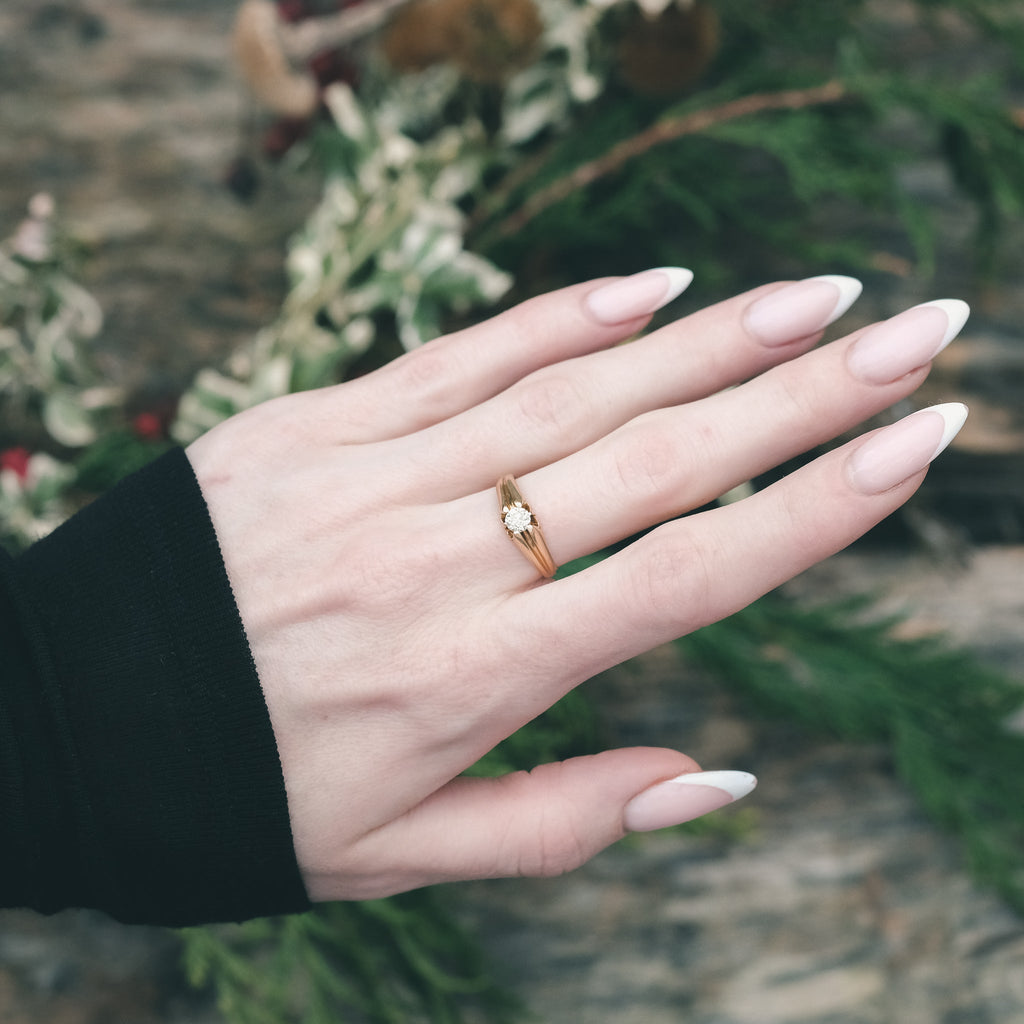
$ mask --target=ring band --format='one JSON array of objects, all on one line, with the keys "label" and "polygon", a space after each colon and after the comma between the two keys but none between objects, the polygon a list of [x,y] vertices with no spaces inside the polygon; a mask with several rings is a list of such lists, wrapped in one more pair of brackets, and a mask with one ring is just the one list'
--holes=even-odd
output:
[{"label": "ring band", "polygon": [[549,578],[555,575],[557,567],[550,553],[535,515],[529,505],[525,501],[512,475],[503,475],[498,482],[497,487],[500,506],[500,518],[508,536],[516,543],[542,576]]}]

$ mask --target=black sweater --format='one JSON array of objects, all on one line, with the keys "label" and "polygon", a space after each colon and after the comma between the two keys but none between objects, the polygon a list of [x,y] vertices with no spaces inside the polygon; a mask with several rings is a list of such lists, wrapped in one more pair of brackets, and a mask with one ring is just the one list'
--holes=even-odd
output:
[{"label": "black sweater", "polygon": [[233,920],[303,910],[309,906],[294,856],[283,778],[269,715],[202,494],[183,451],[175,450],[122,483],[14,561],[0,551],[0,907],[28,906],[47,913],[71,906],[101,908],[124,922],[176,925]]}]

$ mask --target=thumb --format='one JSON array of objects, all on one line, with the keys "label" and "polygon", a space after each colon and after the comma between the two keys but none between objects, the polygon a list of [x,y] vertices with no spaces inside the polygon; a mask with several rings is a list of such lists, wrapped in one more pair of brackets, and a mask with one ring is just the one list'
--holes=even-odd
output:
[{"label": "thumb", "polygon": [[379,869],[387,862],[395,874],[387,888],[393,891],[439,882],[476,878],[558,875],[576,868],[630,831],[646,831],[678,825],[724,806],[749,793],[757,783],[752,774],[732,771],[701,772],[695,761],[678,752],[660,748],[629,748],[576,758],[497,778],[458,777],[401,818],[376,832],[375,839],[381,843],[373,858]]}]

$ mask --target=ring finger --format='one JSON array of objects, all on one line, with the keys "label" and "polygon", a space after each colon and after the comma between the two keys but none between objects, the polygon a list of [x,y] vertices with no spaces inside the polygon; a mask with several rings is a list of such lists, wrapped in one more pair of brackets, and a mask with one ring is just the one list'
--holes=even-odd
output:
[{"label": "ring finger", "polygon": [[[741,386],[674,409],[664,409],[638,417],[594,444],[519,479],[522,491],[539,517],[555,562],[560,565],[708,502],[739,483],[845,431],[910,394],[926,378],[931,359],[960,331],[969,310],[956,299],[922,305],[835,343],[774,368]],[[461,499],[474,507],[459,511],[458,521],[479,523],[473,539],[481,551],[496,552],[509,565],[510,579],[524,585],[534,582],[538,574],[493,525],[493,490]]]}]

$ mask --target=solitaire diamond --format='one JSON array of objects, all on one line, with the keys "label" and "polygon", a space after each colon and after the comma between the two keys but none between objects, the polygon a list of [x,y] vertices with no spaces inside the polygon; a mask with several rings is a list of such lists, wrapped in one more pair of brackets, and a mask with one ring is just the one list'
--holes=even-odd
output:
[{"label": "solitaire diamond", "polygon": [[522,533],[531,525],[532,517],[531,513],[527,508],[517,505],[509,509],[505,516],[503,521],[506,528],[513,533]]}]

